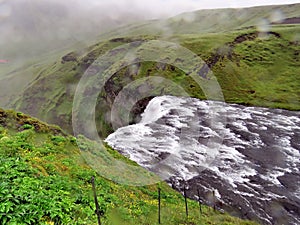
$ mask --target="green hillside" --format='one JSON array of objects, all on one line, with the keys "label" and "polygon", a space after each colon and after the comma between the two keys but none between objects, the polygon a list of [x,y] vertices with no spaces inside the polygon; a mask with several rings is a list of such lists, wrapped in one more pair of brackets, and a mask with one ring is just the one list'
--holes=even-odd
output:
[{"label": "green hillside", "polygon": [[216,33],[232,31],[238,29],[242,29],[248,27],[258,27],[264,22],[268,23],[277,22],[281,19],[288,18],[299,17],[300,5],[299,3],[295,4],[287,5],[261,6],[246,8],[211,9],[200,10],[192,12],[183,13],[168,19],[162,20],[153,20],[153,21],[137,23],[126,26],[122,28],[116,29],[101,35],[101,38],[105,38],[108,39],[114,37],[145,34],[152,35],[159,35],[167,37],[177,34],[193,34]]},{"label": "green hillside", "polygon": [[[95,175],[98,197],[103,215],[103,224],[157,224],[157,185],[138,187],[120,185],[99,175],[88,165],[83,156],[89,153],[95,153],[95,142],[83,137],[72,137],[72,110],[76,88],[84,74],[96,75],[99,68],[93,64],[100,57],[108,55],[117,62],[119,52],[126,54],[126,46],[136,46],[142,51],[148,48],[147,43],[154,40],[174,43],[194,53],[205,62],[197,61],[199,66],[188,74],[180,68],[168,63],[168,57],[160,62],[146,60],[123,67],[117,64],[113,65],[114,74],[105,83],[101,91],[91,88],[87,90],[86,97],[99,94],[96,106],[96,124],[99,135],[103,138],[113,132],[112,122],[109,116],[114,102],[122,91],[131,92],[142,96],[146,88],[151,89],[151,95],[139,101],[131,110],[130,123],[134,123],[150,99],[155,96],[173,93],[177,91],[176,87],[163,83],[149,82],[148,78],[159,76],[173,82],[193,98],[206,99],[205,92],[195,81],[195,76],[204,83],[214,79],[210,69],[221,87],[226,102],[255,106],[300,110],[300,44],[300,23],[279,24],[277,18],[299,18],[300,4],[293,5],[257,7],[246,9],[231,9],[203,10],[184,14],[165,20],[152,21],[129,25],[101,36],[95,44],[88,47],[81,45],[62,49],[29,59],[27,63],[21,67],[8,64],[0,64],[0,107],[15,109],[10,111],[0,110],[0,224],[96,224],[95,209],[90,179]],[[256,224],[241,220],[203,206],[203,214],[199,216],[198,202],[189,201],[190,218],[186,219],[183,198],[181,194],[174,191],[164,182],[158,185],[162,188],[162,216],[163,224]],[[138,165],[106,146],[104,150],[117,159],[123,162],[142,170]],[[105,163],[105,155],[96,155],[99,168]],[[88,153],[79,150],[77,143],[78,139]],[[184,64],[184,59],[174,56],[178,65]],[[121,117],[118,125],[124,125]]]},{"label": "green hillside", "polygon": [[[204,60],[213,72],[222,89],[226,102],[237,103],[248,105],[299,110],[300,88],[300,81],[299,77],[300,71],[299,53],[300,49],[299,42],[293,39],[300,31],[300,25],[294,25],[273,25],[270,32],[263,35],[253,28],[243,29],[225,33],[177,35],[172,37],[170,41],[175,40],[182,46],[192,51]],[[155,40],[159,38],[155,36],[120,38],[98,43],[85,50],[70,53],[37,72],[35,80],[30,83],[25,90],[10,107],[29,114],[48,122],[62,126],[66,130],[72,133],[71,120],[72,105],[76,87],[80,79],[90,65],[99,57],[109,51],[113,52],[116,47],[139,40]],[[187,92],[189,96],[206,99],[201,88],[192,79],[179,69],[172,66],[157,62],[142,62],[135,65],[134,71],[129,66],[116,72],[112,78],[106,82],[104,89],[100,95],[97,110],[98,131],[104,137],[112,132],[110,123],[104,115],[109,112],[116,96],[127,85],[140,78],[158,75],[175,82]],[[151,88],[155,95],[167,94],[171,91],[162,84]]]},{"label": "green hillside", "polygon": [[[96,188],[100,209],[103,213],[102,224],[157,224],[157,185],[136,187],[117,184],[102,177],[86,164],[76,144],[76,139],[68,135],[57,126],[51,126],[21,113],[16,113],[12,111],[5,111],[0,109],[0,175],[0,223],[4,225],[23,224],[97,224],[92,188],[90,181],[92,176],[96,177]],[[184,200],[182,195],[173,190],[165,183],[159,183],[162,190],[162,218],[163,224],[225,224],[256,224],[253,222],[243,221],[207,207],[203,206],[203,212],[200,217],[197,202],[189,201],[190,216],[187,220],[185,216]],[[116,158],[132,165],[138,166],[111,149],[107,148],[108,152]],[[93,143],[85,138],[85,145],[92,148]]]},{"label": "green hillside", "polygon": [[[189,42],[191,39],[201,39],[202,43],[198,42],[197,50],[201,50],[201,56],[206,53],[207,48],[213,49],[222,46],[226,41],[230,41],[228,38],[232,32],[250,27],[262,31],[270,29],[271,24],[277,20],[288,18],[299,17],[300,8],[300,4],[294,4],[290,5],[264,6],[241,9],[229,9],[201,10],[189,13],[185,13],[166,20],[159,20],[137,23],[113,30],[99,36],[98,41],[95,38],[94,43],[115,38],[124,37],[132,37],[148,35],[153,38],[157,38],[177,42],[180,37],[180,44],[185,37]],[[42,71],[46,70],[62,56],[70,52],[80,49],[84,51],[83,44],[78,43],[73,46],[66,46],[58,51],[52,52],[47,51],[43,54],[32,57],[27,53],[26,64],[20,67],[18,62],[11,62],[8,64],[0,65],[0,106],[6,108],[12,107],[11,101],[21,94],[31,82],[35,80]],[[294,30],[295,34],[286,40],[291,41],[299,40],[299,30]],[[213,37],[217,37],[217,39],[205,39]],[[21,53],[26,55],[26,51]],[[235,36],[231,36],[231,41],[234,37]],[[289,25],[285,26],[289,29]]]}]

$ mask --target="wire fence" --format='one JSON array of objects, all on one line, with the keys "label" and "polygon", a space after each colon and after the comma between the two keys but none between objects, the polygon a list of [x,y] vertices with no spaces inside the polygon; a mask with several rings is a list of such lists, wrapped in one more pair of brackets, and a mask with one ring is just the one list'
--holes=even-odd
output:
[{"label": "wire fence", "polygon": [[[91,182],[94,195],[95,206],[96,208],[95,212],[97,216],[98,224],[99,225],[101,225],[101,218],[103,215],[99,210],[99,203],[98,203],[96,190],[95,183],[95,179],[96,178],[92,177]],[[161,196],[162,190],[159,186],[157,190],[158,195],[156,196],[158,196],[157,200],[158,204],[157,206],[158,208],[157,213],[158,211],[158,223],[161,224],[162,220],[161,221],[162,215],[161,216],[162,209],[161,204],[162,200]],[[188,187],[185,182],[182,190],[183,192],[185,204],[185,212],[187,219],[189,216],[189,211],[188,198],[187,193]],[[197,189],[197,195],[199,207],[199,212],[200,216],[201,216],[203,212],[202,209],[202,204],[200,191],[201,190]],[[216,200],[215,191],[213,191],[212,196],[213,194],[213,199],[212,203],[214,204],[212,206],[215,212],[216,209]]]}]

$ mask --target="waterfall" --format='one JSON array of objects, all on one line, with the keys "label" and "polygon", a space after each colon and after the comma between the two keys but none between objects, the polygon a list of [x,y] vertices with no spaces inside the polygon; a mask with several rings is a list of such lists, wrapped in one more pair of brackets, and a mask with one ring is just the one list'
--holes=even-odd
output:
[{"label": "waterfall", "polygon": [[[168,96],[160,96],[150,101],[142,116],[140,123],[120,128],[104,140],[114,148],[147,169],[155,172],[168,181],[173,179],[190,181],[191,184],[197,184],[204,194],[208,190],[217,190],[220,195],[222,204],[237,209],[241,215],[251,218],[255,218],[267,224],[273,224],[279,211],[290,224],[300,224],[300,214],[291,209],[300,210],[299,188],[300,184],[300,112],[293,112],[285,110],[243,106],[218,102],[204,101],[192,98]],[[274,212],[266,205],[265,201],[279,205]]]}]

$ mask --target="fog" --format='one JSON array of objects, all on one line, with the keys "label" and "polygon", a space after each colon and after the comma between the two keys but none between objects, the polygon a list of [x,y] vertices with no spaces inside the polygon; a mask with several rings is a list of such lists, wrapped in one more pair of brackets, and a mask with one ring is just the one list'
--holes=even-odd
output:
[{"label": "fog", "polygon": [[60,48],[69,46],[75,43],[79,43],[83,45],[88,45],[91,41],[96,39],[99,35],[126,24],[144,20],[170,17],[183,12],[207,8],[243,7],[248,6],[270,4],[285,4],[299,2],[286,0],[282,1],[271,0],[257,1],[230,1],[230,3],[219,0],[154,0],[150,1],[138,0],[70,0],[66,1],[56,0],[0,0],[0,59],[17,60],[53,51]]},{"label": "fog", "polygon": [[124,24],[145,19],[144,13],[134,13],[131,8],[115,7],[109,5],[93,6],[82,1],[67,1],[49,0],[45,1],[33,0],[10,0],[0,2],[0,58],[14,60],[25,55],[29,56],[48,51],[51,51],[64,46],[79,42],[83,44],[87,43],[98,35]]}]

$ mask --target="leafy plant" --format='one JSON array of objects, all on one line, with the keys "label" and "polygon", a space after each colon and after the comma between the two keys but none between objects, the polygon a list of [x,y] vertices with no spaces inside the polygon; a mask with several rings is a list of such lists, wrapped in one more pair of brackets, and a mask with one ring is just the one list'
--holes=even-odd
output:
[{"label": "leafy plant", "polygon": [[[31,224],[46,225],[67,225],[72,224],[79,225],[96,225],[95,205],[90,180],[93,175],[96,179],[96,191],[102,217],[102,224],[157,224],[157,186],[131,187],[114,183],[102,177],[89,167],[81,157],[80,152],[75,143],[76,138],[52,133],[51,128],[44,124],[44,129],[39,131],[32,129],[21,130],[14,126],[19,120],[12,120],[14,114],[8,113],[11,127],[0,127],[0,225],[27,225]],[[196,202],[189,200],[191,218],[185,220],[184,211],[184,201],[181,195],[173,190],[165,183],[161,183],[162,195],[162,216],[165,225],[182,224],[201,224],[205,223],[218,224],[255,224],[235,218],[217,212],[209,211],[207,206],[202,208],[204,212],[201,221],[198,217],[198,206]],[[136,164],[106,145],[108,152],[117,159],[132,165]],[[93,148],[94,143],[83,137],[77,137],[81,139],[80,143],[88,149]],[[39,127],[39,123],[35,120],[35,124]]]}]

